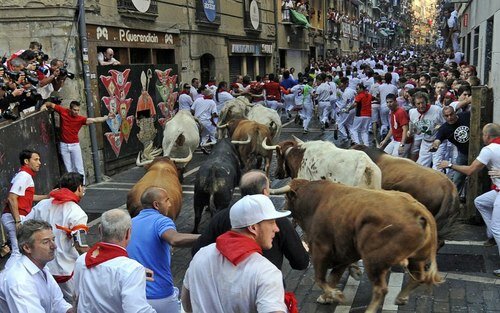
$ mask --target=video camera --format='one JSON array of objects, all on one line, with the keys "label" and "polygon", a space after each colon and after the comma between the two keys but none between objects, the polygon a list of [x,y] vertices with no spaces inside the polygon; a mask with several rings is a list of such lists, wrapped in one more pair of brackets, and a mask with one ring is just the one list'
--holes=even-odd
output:
[{"label": "video camera", "polygon": [[75,78],[75,74],[70,72],[67,70],[67,66],[66,65],[63,67],[59,68],[60,72],[60,76],[62,77],[66,77],[70,79],[74,79]]}]

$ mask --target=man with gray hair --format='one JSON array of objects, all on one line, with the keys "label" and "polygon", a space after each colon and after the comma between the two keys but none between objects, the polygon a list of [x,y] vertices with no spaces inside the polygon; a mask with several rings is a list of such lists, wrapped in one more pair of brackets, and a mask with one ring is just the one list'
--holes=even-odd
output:
[{"label": "man with gray hair", "polygon": [[97,243],[86,253],[82,255],[77,259],[74,272],[75,288],[75,295],[77,299],[77,308],[79,313],[92,313],[96,312],[105,313],[133,313],[137,312],[146,313],[157,312],[146,302],[146,275],[145,268],[136,261],[128,258],[126,248],[130,239],[131,231],[131,218],[125,210],[113,209],[102,214],[99,230],[103,241]]},{"label": "man with gray hair", "polygon": [[51,225],[45,221],[37,220],[29,220],[20,226],[18,230],[17,237],[20,250],[23,255],[17,262],[0,274],[0,312],[9,312],[13,313],[22,312],[39,312],[70,313],[74,312],[72,306],[63,299],[63,295],[59,287],[46,266],[47,263],[54,259],[56,247]]}]

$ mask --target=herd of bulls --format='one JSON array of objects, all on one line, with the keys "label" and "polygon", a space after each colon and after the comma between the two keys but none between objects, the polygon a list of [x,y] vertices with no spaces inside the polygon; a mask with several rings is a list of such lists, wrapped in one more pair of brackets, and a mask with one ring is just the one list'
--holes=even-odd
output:
[{"label": "herd of bulls", "polygon": [[[402,266],[409,274],[409,280],[396,299],[396,304],[405,304],[411,291],[422,283],[433,285],[443,281],[437,270],[436,253],[454,229],[459,215],[458,193],[453,183],[442,173],[421,166],[407,159],[390,156],[378,149],[359,145],[349,150],[337,148],[333,143],[325,141],[302,141],[296,137],[276,143],[282,128],[278,113],[259,105],[251,106],[246,100],[238,98],[228,102],[221,113],[218,126],[220,138],[200,167],[196,178],[194,200],[195,219],[193,232],[197,232],[203,210],[207,207],[212,214],[229,206],[241,174],[253,168],[261,168],[264,160],[264,169],[268,177],[273,151],[277,158],[276,178],[292,178],[289,184],[271,192],[285,194],[287,208],[305,233],[305,239],[309,247],[316,281],[324,293],[316,300],[321,303],[342,302],[344,298],[337,285],[345,269],[352,263],[362,259],[368,277],[373,285],[372,300],[366,312],[376,312],[383,302],[387,289],[387,274],[392,266]],[[175,220],[182,206],[182,172],[199,143],[199,133],[194,119],[187,111],[181,112],[166,124],[162,147],[164,157],[156,158],[145,164],[147,172],[128,193],[127,208],[133,217],[140,211],[140,195],[148,186],[159,186],[167,190],[172,205],[169,216]],[[327,269],[332,270],[327,281]]]}]

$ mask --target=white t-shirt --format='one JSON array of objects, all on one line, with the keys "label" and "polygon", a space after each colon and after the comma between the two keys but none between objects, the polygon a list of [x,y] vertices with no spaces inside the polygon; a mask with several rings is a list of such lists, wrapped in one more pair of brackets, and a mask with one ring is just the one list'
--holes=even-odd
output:
[{"label": "white t-shirt", "polygon": [[353,89],[349,87],[347,87],[342,93],[341,91],[341,95],[337,100],[337,106],[340,110],[348,105],[350,105],[354,102],[354,98],[356,97],[356,91]]},{"label": "white t-shirt", "polygon": [[47,265],[51,274],[59,276],[69,276],[73,272],[75,263],[79,255],[78,251],[74,248],[72,237],[68,238],[67,234],[63,230],[57,229],[56,225],[62,226],[71,229],[78,225],[87,225],[88,218],[86,214],[79,205],[73,202],[68,202],[61,204],[52,204],[53,198],[41,200],[37,205],[32,208],[26,219],[34,219],[43,220],[52,225],[55,241],[57,248],[54,260],[50,261]]},{"label": "white t-shirt", "polygon": [[218,97],[218,102],[215,95],[214,98],[214,99],[216,103],[217,109],[218,112],[222,112],[221,111],[224,106],[225,102],[231,100],[235,98],[227,91],[221,91],[223,92],[219,92]]},{"label": "white t-shirt", "polygon": [[193,103],[193,101],[190,95],[186,94],[181,94],[179,97],[178,101],[179,103],[179,110],[190,110]]},{"label": "white t-shirt", "polygon": [[252,254],[239,264],[235,266],[221,254],[214,243],[199,250],[192,260],[184,278],[184,287],[190,291],[190,296],[193,312],[206,313],[219,312],[217,313],[243,312],[247,313],[262,312],[287,311],[284,301],[284,290],[281,272],[269,260],[257,253]]},{"label": "white t-shirt", "polygon": [[75,292],[78,297],[78,313],[92,313],[96,312],[105,313],[152,313],[156,312],[148,303],[146,299],[146,275],[144,267],[136,261],[122,256],[109,260],[89,269],[85,264],[86,253],[78,258],[75,265],[74,280]]},{"label": "white t-shirt", "polygon": [[11,182],[12,186],[9,192],[15,194],[19,196],[24,196],[25,194],[26,189],[30,187],[34,187],[34,183],[33,179],[31,175],[24,171],[19,171],[13,178]]},{"label": "white t-shirt", "polygon": [[[492,143],[481,149],[480,153],[476,159],[483,164],[490,170],[495,169],[500,169],[500,144]],[[497,186],[500,186],[500,178],[492,178],[492,182]]]},{"label": "white t-shirt", "polygon": [[329,102],[330,100],[330,95],[331,89],[327,82],[325,82],[321,84],[316,88],[317,101],[320,102]]},{"label": "white t-shirt", "polygon": [[423,140],[428,141],[434,141],[437,131],[437,127],[445,123],[441,108],[432,104],[428,110],[423,116],[415,107],[409,111],[409,115],[411,126],[416,128],[416,133],[423,135]]},{"label": "white t-shirt", "polygon": [[191,86],[190,89],[190,95],[194,102],[197,99],[199,94],[198,93],[197,89],[195,87]]},{"label": "white t-shirt", "polygon": [[194,116],[200,120],[200,122],[203,122],[210,121],[211,117],[213,113],[217,113],[217,110],[215,101],[211,99],[205,99],[201,97],[194,101],[191,107],[191,108],[194,112]]},{"label": "white t-shirt", "polygon": [[330,98],[329,98],[331,102],[332,102],[336,101],[337,97],[337,87],[335,83],[333,82],[327,82],[328,85],[330,89]]},{"label": "white t-shirt", "polygon": [[379,93],[381,106],[387,106],[386,101],[386,99],[387,95],[393,93],[396,97],[398,93],[398,90],[396,86],[392,84],[388,84],[384,82],[379,87]]}]

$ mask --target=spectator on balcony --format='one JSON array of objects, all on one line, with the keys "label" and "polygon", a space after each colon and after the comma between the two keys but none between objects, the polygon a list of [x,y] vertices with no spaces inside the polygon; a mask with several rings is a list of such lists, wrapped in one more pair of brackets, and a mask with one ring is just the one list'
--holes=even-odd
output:
[{"label": "spectator on balcony", "polygon": [[282,5],[282,11],[283,21],[290,21],[290,10],[293,10],[294,8],[294,2],[291,0],[283,0]]},{"label": "spectator on balcony", "polygon": [[97,57],[98,59],[99,65],[103,66],[104,65],[119,65],[121,64],[118,60],[114,58],[114,53],[113,49],[109,48],[104,51],[106,52],[99,52]]}]

